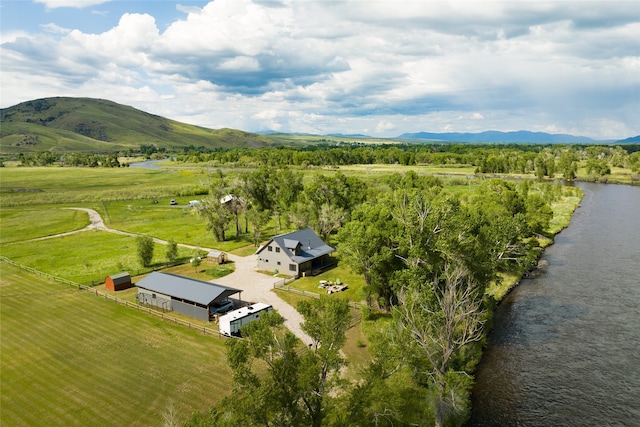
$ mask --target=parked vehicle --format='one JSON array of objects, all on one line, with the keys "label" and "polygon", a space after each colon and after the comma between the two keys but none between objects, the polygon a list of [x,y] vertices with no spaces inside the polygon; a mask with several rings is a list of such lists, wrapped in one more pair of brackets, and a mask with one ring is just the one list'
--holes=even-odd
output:
[{"label": "parked vehicle", "polygon": [[272,306],[264,303],[255,303],[255,304],[243,307],[239,309],[231,311],[224,315],[220,316],[219,321],[219,329],[221,334],[228,336],[240,336],[240,327],[259,319],[261,313],[267,312],[272,310]]},{"label": "parked vehicle", "polygon": [[175,199],[171,199],[170,201],[170,205],[177,205],[177,201]]},{"label": "parked vehicle", "polygon": [[225,313],[234,308],[234,304],[233,301],[226,299],[227,300],[217,301],[213,302],[210,306],[209,310],[211,315]]}]

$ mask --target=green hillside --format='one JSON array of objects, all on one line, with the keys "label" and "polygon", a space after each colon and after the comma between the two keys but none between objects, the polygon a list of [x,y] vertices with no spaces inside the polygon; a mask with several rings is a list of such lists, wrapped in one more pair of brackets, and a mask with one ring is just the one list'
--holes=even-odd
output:
[{"label": "green hillside", "polygon": [[141,144],[154,144],[159,147],[174,148],[189,146],[203,146],[208,148],[225,147],[260,147],[272,144],[271,140],[263,136],[232,129],[224,129],[214,130],[182,123],[144,112],[131,107],[100,99],[55,97],[29,101],[4,109],[0,109],[0,153],[10,153],[44,151],[118,151],[130,148],[138,149]]}]

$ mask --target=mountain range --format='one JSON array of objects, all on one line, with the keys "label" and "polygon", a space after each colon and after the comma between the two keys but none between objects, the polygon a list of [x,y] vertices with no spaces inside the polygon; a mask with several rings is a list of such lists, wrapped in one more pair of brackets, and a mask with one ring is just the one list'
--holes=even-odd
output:
[{"label": "mountain range", "polygon": [[553,134],[541,132],[533,132],[524,130],[508,132],[495,131],[491,130],[477,133],[433,133],[429,132],[407,133],[400,135],[397,139],[410,140],[420,140],[479,143],[542,143],[546,144],[561,143],[587,143],[606,142],[604,141],[597,141],[588,137],[563,134]]},{"label": "mountain range", "polygon": [[[34,151],[80,151],[109,152],[139,149],[142,144],[153,144],[160,148],[175,149],[193,146],[206,148],[261,147],[277,145],[303,145],[317,143],[318,137],[341,138],[355,138],[361,143],[375,140],[378,144],[382,141],[414,143],[443,142],[493,143],[607,143],[613,141],[596,141],[588,137],[525,131],[510,132],[490,131],[475,133],[435,133],[429,132],[407,133],[391,139],[375,138],[361,134],[347,134],[335,133],[324,135],[313,135],[297,133],[285,134],[265,131],[260,134],[225,128],[216,130],[182,123],[103,99],[58,97],[28,101],[0,110],[0,152],[5,154]],[[640,143],[640,136],[635,136],[615,143]]]}]

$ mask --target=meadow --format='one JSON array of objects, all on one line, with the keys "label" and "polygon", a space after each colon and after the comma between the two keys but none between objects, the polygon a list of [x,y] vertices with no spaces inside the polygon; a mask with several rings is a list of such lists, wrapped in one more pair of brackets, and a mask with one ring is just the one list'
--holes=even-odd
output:
[{"label": "meadow", "polygon": [[2,369],[2,383],[0,424],[8,426],[67,426],[71,425],[132,426],[162,425],[162,413],[172,407],[183,419],[194,411],[205,411],[230,392],[231,374],[226,362],[224,341],[192,331],[59,283],[52,282],[1,262],[0,291],[2,335],[0,356]]},{"label": "meadow", "polygon": [[[66,236],[37,241],[18,242],[1,248],[1,254],[22,265],[26,265],[52,275],[88,285],[100,283],[109,275],[128,270],[133,275],[138,275],[145,271],[140,266],[137,256],[137,245],[134,237],[116,234],[103,231],[92,230],[81,232]],[[151,267],[163,267],[166,263],[166,246],[156,243]],[[193,255],[193,250],[179,248],[178,257],[187,260]]]}]

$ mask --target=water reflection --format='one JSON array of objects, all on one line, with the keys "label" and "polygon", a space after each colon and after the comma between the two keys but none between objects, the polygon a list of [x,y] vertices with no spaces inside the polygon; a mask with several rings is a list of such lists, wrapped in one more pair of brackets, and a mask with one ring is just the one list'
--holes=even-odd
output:
[{"label": "water reflection", "polygon": [[477,372],[473,398],[474,411],[469,426],[599,426],[603,425],[616,426],[638,425],[640,413],[640,221],[637,216],[640,211],[640,188],[627,186],[579,184],[585,191],[585,197],[569,228],[557,236],[555,244],[546,251],[543,257],[549,264],[548,270],[536,278],[523,280],[497,309],[487,351]]}]

